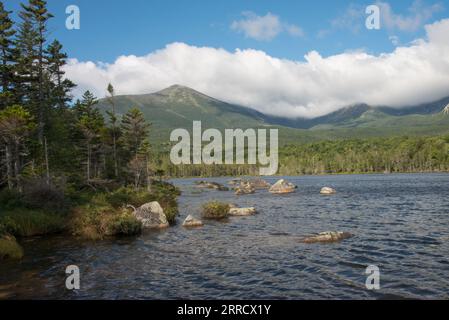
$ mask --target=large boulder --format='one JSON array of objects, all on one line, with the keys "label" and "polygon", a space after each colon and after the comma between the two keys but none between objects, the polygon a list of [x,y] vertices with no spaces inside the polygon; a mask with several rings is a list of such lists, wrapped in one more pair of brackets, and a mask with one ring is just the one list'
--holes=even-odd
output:
[{"label": "large boulder", "polygon": [[354,236],[350,233],[346,232],[333,232],[329,231],[327,232],[323,232],[318,234],[305,237],[304,238],[300,240],[300,242],[309,244],[314,243],[327,243],[338,242],[352,237]]},{"label": "large boulder", "polygon": [[336,194],[336,190],[332,188],[328,187],[323,187],[320,192],[323,195],[329,195]]},{"label": "large boulder", "polygon": [[250,216],[256,214],[256,210],[254,207],[244,208],[230,207],[229,214],[231,216]]},{"label": "large boulder", "polygon": [[283,179],[281,179],[269,189],[269,192],[275,194],[285,194],[294,192],[297,187],[293,184]]},{"label": "large boulder", "polygon": [[158,202],[151,202],[146,204],[145,204],[135,210],[134,214],[137,220],[141,221],[143,228],[156,229],[160,229],[170,227],[163,209]]},{"label": "large boulder", "polygon": [[183,223],[183,227],[189,228],[194,227],[201,227],[204,225],[202,221],[193,217],[192,215],[189,215],[185,220]]}]

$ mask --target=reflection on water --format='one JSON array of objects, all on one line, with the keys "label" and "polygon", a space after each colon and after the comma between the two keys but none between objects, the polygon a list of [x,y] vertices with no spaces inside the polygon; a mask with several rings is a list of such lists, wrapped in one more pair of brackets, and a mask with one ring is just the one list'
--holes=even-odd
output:
[{"label": "reflection on water", "polygon": [[[194,179],[174,180],[183,191],[180,201],[181,214],[178,225],[167,230],[148,232],[139,237],[88,243],[60,236],[43,239],[30,239],[22,243],[27,255],[22,262],[3,262],[0,266],[0,298],[113,299],[119,298],[128,299],[318,299],[449,298],[449,217],[449,174],[425,174],[420,175],[383,175],[300,177],[287,178],[299,186],[295,194],[276,196],[260,190],[254,195],[235,197],[232,192],[201,191],[193,187]],[[254,206],[260,211],[256,216],[231,219],[225,222],[208,221],[204,228],[188,230],[181,227],[182,220],[189,214],[199,216],[200,204],[212,199],[223,200],[242,206]],[[329,230],[352,232],[356,237],[334,244],[302,244],[297,241],[302,235]],[[65,267],[73,263],[81,268],[81,290],[69,293],[65,288]],[[365,268],[372,263],[380,267],[381,273],[381,291],[373,292],[365,289]],[[331,186],[339,192],[333,196],[321,196],[319,192],[322,186]],[[229,179],[210,179],[224,183]]]}]

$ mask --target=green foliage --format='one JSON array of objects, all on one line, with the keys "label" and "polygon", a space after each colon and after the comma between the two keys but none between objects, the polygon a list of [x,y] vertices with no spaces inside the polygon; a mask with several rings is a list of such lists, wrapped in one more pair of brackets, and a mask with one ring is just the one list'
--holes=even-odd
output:
[{"label": "green foliage", "polygon": [[5,212],[0,215],[0,225],[3,225],[4,230],[13,235],[19,237],[25,237],[58,233],[63,231],[65,227],[65,221],[63,217],[59,215],[42,211],[31,210],[20,208]]},{"label": "green foliage", "polygon": [[22,195],[18,192],[15,190],[10,190],[5,188],[5,189],[0,190],[0,210],[8,210],[24,206],[22,199]]},{"label": "green foliage", "polygon": [[212,201],[203,205],[202,210],[202,214],[203,218],[208,219],[224,219],[228,217],[229,215],[229,208],[230,210],[229,204],[224,203],[216,201]]},{"label": "green foliage", "polygon": [[119,208],[124,206],[128,204],[138,207],[146,203],[151,202],[154,197],[146,190],[137,190],[130,188],[126,187],[122,187],[118,189],[105,195],[105,201],[109,204],[114,208]]},{"label": "green foliage", "polygon": [[163,209],[166,216],[167,220],[170,224],[174,224],[177,217],[179,213],[178,207],[177,198],[181,193],[179,189],[173,185],[169,183],[160,181],[153,181],[151,187],[151,192],[153,199],[152,201],[158,201]]},{"label": "green foliage", "polygon": [[141,233],[142,229],[142,225],[140,221],[139,221],[133,216],[129,214],[125,213],[126,214],[117,215],[110,219],[108,225],[108,229],[107,233],[110,235],[119,236],[128,236],[137,235]]},{"label": "green foliage", "polygon": [[280,167],[279,174],[284,175],[358,173],[411,172],[449,171],[449,143],[442,137],[394,137],[390,138],[356,139],[346,140],[326,141],[301,145],[291,145],[280,149]]}]

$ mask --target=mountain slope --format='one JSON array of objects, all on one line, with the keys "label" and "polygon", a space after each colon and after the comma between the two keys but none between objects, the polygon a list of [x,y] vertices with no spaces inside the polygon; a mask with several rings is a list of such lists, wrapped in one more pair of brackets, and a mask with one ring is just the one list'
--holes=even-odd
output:
[{"label": "mountain slope", "polygon": [[[449,97],[435,102],[402,109],[395,109],[387,107],[374,107],[364,104],[359,104],[347,107],[327,115],[313,119],[288,119],[269,116],[248,108],[223,102],[186,87],[175,85],[161,91],[152,94],[116,96],[116,110],[119,116],[125,114],[130,108],[137,107],[142,111],[148,121],[152,124],[151,141],[164,144],[169,142],[170,132],[177,128],[183,128],[191,131],[193,121],[198,120],[202,121],[203,129],[214,128],[221,130],[229,128],[279,128],[280,144],[291,144],[322,140],[346,138],[357,138],[383,136],[414,135],[436,135],[449,132]],[[105,98],[99,102],[99,109],[104,112],[110,108]]]},{"label": "mountain slope", "polygon": [[[252,109],[230,104],[220,101],[189,88],[177,85],[175,85],[153,94],[116,96],[116,111],[119,116],[125,114],[130,108],[137,107],[142,111],[146,118],[152,125],[153,134],[162,135],[167,139],[167,132],[177,128],[191,129],[193,121],[198,120],[202,121],[203,128],[215,128],[219,129],[232,128],[254,128],[267,126],[264,119],[264,115]],[[110,107],[105,99],[99,101],[98,108],[103,111],[108,110]]]}]

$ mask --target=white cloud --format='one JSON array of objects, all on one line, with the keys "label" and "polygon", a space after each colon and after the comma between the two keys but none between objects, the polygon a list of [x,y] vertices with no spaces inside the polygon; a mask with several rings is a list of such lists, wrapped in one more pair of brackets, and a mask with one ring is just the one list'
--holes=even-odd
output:
[{"label": "white cloud", "polygon": [[313,117],[326,114],[353,103],[363,102],[373,105],[389,105],[396,107],[432,101],[449,95],[449,18],[424,27],[427,35],[425,39],[418,39],[409,46],[398,47],[392,52],[375,56],[362,52],[348,52],[324,58],[316,50],[305,55],[305,61],[294,61],[272,57],[261,51],[248,49],[231,52],[221,49],[190,46],[183,43],[172,43],[162,49],[145,56],[121,56],[114,63],[105,65],[71,60],[65,69],[69,78],[79,85],[77,95],[87,89],[94,91],[100,97],[104,96],[107,83],[112,82],[119,94],[142,94],[156,91],[174,84],[185,85],[222,100],[250,107],[266,113],[292,117]]},{"label": "white cloud", "polygon": [[273,39],[282,32],[285,31],[292,36],[298,37],[302,37],[304,34],[303,30],[298,26],[281,22],[279,16],[268,13],[264,16],[259,16],[252,12],[243,12],[244,19],[232,22],[231,29],[237,32],[243,33],[247,38],[251,38],[260,41],[269,41]]},{"label": "white cloud", "polygon": [[409,11],[409,15],[403,15],[394,13],[389,3],[380,1],[376,3],[380,8],[382,25],[391,30],[397,30],[401,31],[412,32],[416,31],[421,28],[424,24],[430,20],[434,14],[442,10],[443,8],[441,4],[426,5],[420,0],[416,0],[408,10]]}]

